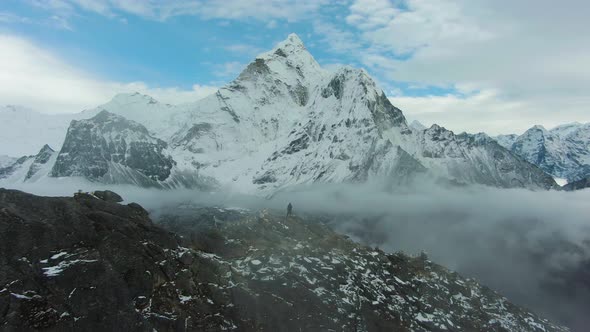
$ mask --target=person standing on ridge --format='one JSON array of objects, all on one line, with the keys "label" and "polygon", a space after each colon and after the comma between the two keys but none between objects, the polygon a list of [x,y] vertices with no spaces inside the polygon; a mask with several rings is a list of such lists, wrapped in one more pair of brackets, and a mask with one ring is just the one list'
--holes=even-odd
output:
[{"label": "person standing on ridge", "polygon": [[287,218],[292,215],[292,211],[293,207],[291,203],[289,203],[287,207]]}]

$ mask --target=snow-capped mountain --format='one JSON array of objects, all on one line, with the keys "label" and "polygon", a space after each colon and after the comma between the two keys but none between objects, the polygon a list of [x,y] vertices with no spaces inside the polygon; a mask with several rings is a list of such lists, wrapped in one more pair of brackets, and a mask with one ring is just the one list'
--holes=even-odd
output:
[{"label": "snow-capped mountain", "polygon": [[[143,125],[103,110],[95,116],[86,120],[72,121],[62,148],[51,171],[51,177],[62,177],[81,176],[91,180],[109,183],[128,183],[143,186],[160,186],[165,187],[185,185],[195,186],[199,184],[196,180],[196,174],[188,177],[174,171],[175,162],[166,151],[167,143],[160,139],[153,137]],[[188,179],[189,183],[183,183]]]},{"label": "snow-capped mountain", "polygon": [[407,179],[409,175],[423,170],[425,166],[437,175],[468,183],[480,183],[503,187],[523,186],[548,188],[554,185],[554,181],[537,168],[523,161],[491,140],[465,134],[457,136],[441,127],[433,126],[432,131],[422,131],[410,129],[402,112],[393,106],[364,70],[344,67],[334,73],[324,72],[307,51],[299,38],[293,34],[273,50],[257,57],[236,80],[213,95],[197,103],[186,114],[183,127],[175,135],[171,143],[179,165],[199,167],[201,174],[206,174],[229,186],[237,186],[248,191],[267,190],[274,191],[291,185],[320,182],[366,181],[385,177],[395,183]]},{"label": "snow-capped mountain", "polygon": [[405,148],[427,168],[437,175],[463,183],[475,183],[504,188],[522,187],[533,188],[556,188],[555,181],[541,170],[498,144],[495,140],[483,133],[475,134],[469,134],[465,133],[457,134],[437,125],[433,125],[427,130],[416,132],[411,137],[414,141],[406,142]]},{"label": "snow-capped mountain", "polygon": [[291,186],[321,182],[377,181],[389,187],[409,181],[418,174],[465,183],[476,183],[502,187],[550,188],[557,186],[552,178],[539,169],[502,147],[485,135],[456,134],[436,125],[424,130],[409,126],[401,110],[393,106],[365,70],[345,67],[331,73],[322,69],[296,35],[292,34],[271,51],[261,54],[233,81],[213,94],[197,102],[178,106],[162,104],[148,96],[137,94],[119,95],[110,102],[84,114],[97,116],[91,120],[73,121],[51,176],[83,176],[100,181],[145,184],[161,183],[178,184],[172,177],[176,174],[191,174],[192,181],[182,181],[182,185],[204,182],[236,191],[254,193],[272,193]]},{"label": "snow-capped mountain", "polygon": [[538,166],[546,172],[558,178],[563,178],[568,180],[568,182],[573,182],[584,178],[590,176],[590,123],[586,124],[574,123],[564,125],[548,130],[541,126],[534,126],[521,135],[505,135],[497,138],[499,143],[530,162]]},{"label": "snow-capped mountain", "polygon": [[82,112],[82,118],[87,119],[105,111],[122,116],[127,119],[139,123],[147,128],[152,136],[168,141],[182,124],[182,119],[178,119],[178,114],[190,110],[190,104],[186,105],[174,105],[162,103],[149,96],[137,92],[135,93],[124,93],[116,95],[113,99],[108,102],[93,109]]}]

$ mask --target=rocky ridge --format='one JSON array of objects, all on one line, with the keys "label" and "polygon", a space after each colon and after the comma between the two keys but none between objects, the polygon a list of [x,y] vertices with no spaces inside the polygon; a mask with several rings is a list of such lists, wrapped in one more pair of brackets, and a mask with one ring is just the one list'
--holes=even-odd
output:
[{"label": "rocky ridge", "polygon": [[92,194],[81,193],[71,197],[40,197],[12,190],[0,189],[0,326],[6,331],[29,330],[63,331],[74,330],[182,331],[201,330],[278,331],[377,331],[388,330],[411,331],[451,331],[474,330],[505,331],[567,331],[514,305],[489,289],[429,261],[425,256],[413,258],[400,254],[391,254],[359,245],[313,220],[280,216],[268,211],[252,212],[238,209],[181,207],[175,214],[162,214],[158,224],[183,235],[179,237],[153,224],[145,210],[135,203],[124,205],[105,201]]}]

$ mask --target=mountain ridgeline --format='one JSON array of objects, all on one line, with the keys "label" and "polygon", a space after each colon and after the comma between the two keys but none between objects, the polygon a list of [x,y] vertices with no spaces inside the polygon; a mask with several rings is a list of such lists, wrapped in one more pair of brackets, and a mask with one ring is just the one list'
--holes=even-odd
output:
[{"label": "mountain ridgeline", "polygon": [[222,187],[245,193],[270,194],[294,185],[329,183],[377,181],[391,187],[410,182],[416,177],[451,180],[455,183],[486,185],[505,188],[521,187],[533,189],[548,189],[558,187],[552,177],[484,134],[456,134],[437,125],[424,129],[409,126],[401,110],[392,105],[365,70],[345,67],[331,73],[322,69],[296,35],[292,34],[274,49],[258,56],[236,79],[206,98],[193,103],[176,106],[161,103],[142,94],[118,95],[110,102],[86,113],[93,118],[72,122],[56,160],[47,176],[56,177],[82,176],[93,181],[109,183],[129,183],[142,186],[171,187]]}]

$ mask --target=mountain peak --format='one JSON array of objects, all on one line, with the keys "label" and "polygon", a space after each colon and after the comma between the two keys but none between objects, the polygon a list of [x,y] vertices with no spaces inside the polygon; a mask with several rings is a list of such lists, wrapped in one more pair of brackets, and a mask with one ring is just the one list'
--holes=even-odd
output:
[{"label": "mountain peak", "polygon": [[281,44],[287,45],[291,45],[295,47],[304,47],[304,45],[302,41],[298,35],[294,33],[292,33],[288,35],[287,39],[282,42]]},{"label": "mountain peak", "polygon": [[307,59],[311,58],[315,62],[312,56],[308,51],[305,46],[303,42],[296,34],[292,33],[284,40],[280,42],[270,51],[266,52],[256,57],[265,60],[277,60],[281,58],[285,58],[291,60],[299,58]]},{"label": "mountain peak", "polygon": [[116,115],[107,111],[108,110],[103,110],[101,111],[89,120],[101,121],[105,121],[112,117],[116,117]]},{"label": "mountain peak", "polygon": [[47,151],[51,152],[55,152],[54,151],[48,144],[45,144],[41,149],[39,152],[39,154],[43,153]]},{"label": "mountain peak", "polygon": [[[320,66],[306,48],[300,38],[295,34],[291,34],[283,41],[278,43],[276,47],[269,51],[258,55],[242,72],[234,82],[230,83],[230,86],[240,89],[244,89],[243,82],[257,82],[256,89],[260,89],[261,84],[265,84],[270,89],[275,89],[276,83],[279,81],[283,83],[290,89],[295,89],[298,91],[290,91],[289,94],[295,93],[296,94],[309,88],[314,83],[320,82],[324,77],[326,73]],[[304,94],[308,94],[307,90]]]},{"label": "mountain peak", "polygon": [[285,66],[290,69],[295,69],[297,72],[306,76],[310,74],[321,72],[322,70],[314,58],[306,48],[301,39],[296,34],[292,33],[286,39],[278,43],[272,50],[258,56],[256,60],[261,59],[273,69],[274,66],[275,71],[282,71],[276,67],[281,67]]},{"label": "mountain peak", "polygon": [[544,132],[547,131],[545,127],[541,125],[534,125],[531,129],[535,130],[539,130]]},{"label": "mountain peak", "polygon": [[143,132],[148,130],[140,124],[134,121],[128,119],[118,114],[112,113],[104,109],[97,114],[93,117],[85,120],[80,120],[83,121],[90,122],[103,125],[107,123],[124,123],[129,125],[134,127],[132,128],[139,128],[139,130]]},{"label": "mountain peak", "polygon": [[415,129],[420,131],[428,129],[427,128],[427,127],[417,120],[414,120],[410,125],[411,128]]},{"label": "mountain peak", "polygon": [[132,93],[120,93],[115,95],[108,104],[121,104],[140,103],[155,104],[160,103],[155,99],[148,95],[137,92]]}]

